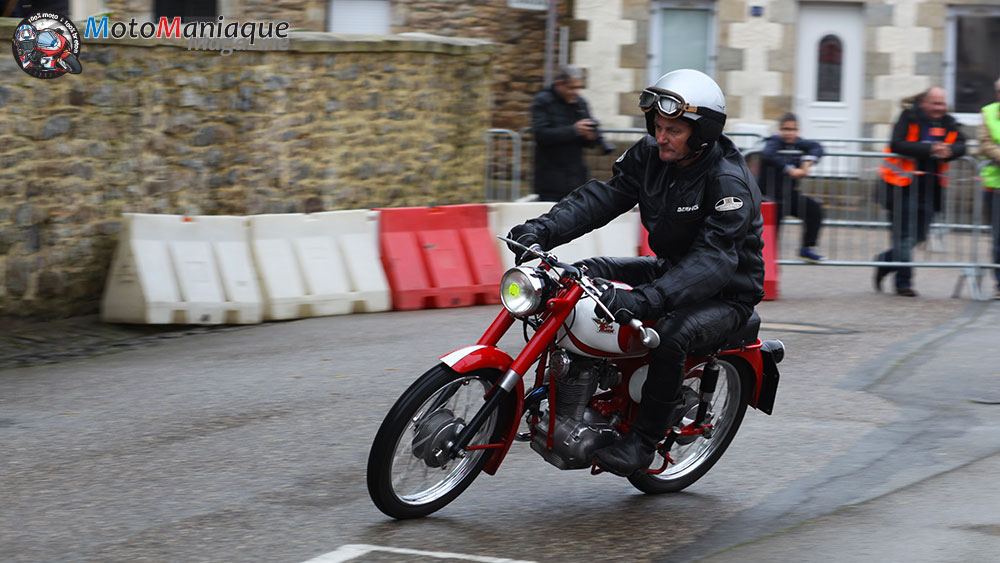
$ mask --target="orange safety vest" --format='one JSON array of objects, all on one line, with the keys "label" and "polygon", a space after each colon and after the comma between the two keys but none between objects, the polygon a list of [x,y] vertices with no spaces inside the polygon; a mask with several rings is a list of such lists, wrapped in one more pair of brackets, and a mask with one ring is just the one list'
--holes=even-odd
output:
[{"label": "orange safety vest", "polygon": [[[912,182],[913,176],[925,173],[916,169],[916,160],[911,158],[897,157],[886,157],[881,168],[881,176],[889,184],[902,187],[908,186]],[[919,126],[915,123],[910,123],[906,138],[907,142],[914,142],[919,140]],[[950,166],[947,162],[939,162],[938,171],[941,186],[947,186],[948,180],[945,174]],[[950,145],[957,141],[957,131],[951,131],[946,136],[943,142]],[[892,153],[891,148],[887,147],[883,152]]]}]

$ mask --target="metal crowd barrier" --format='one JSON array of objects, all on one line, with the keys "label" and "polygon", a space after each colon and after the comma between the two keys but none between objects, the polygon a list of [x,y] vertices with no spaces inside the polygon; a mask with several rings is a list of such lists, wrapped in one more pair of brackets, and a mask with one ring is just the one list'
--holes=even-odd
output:
[{"label": "metal crowd barrier", "polygon": [[[819,200],[823,209],[822,225],[815,251],[827,258],[818,265],[869,267],[903,265],[918,268],[954,268],[960,271],[953,295],[957,296],[965,286],[975,300],[987,297],[982,290],[983,276],[998,265],[993,263],[993,247],[989,217],[984,215],[985,205],[980,176],[980,161],[969,156],[954,159],[947,173],[948,186],[941,188],[939,210],[932,214],[926,234],[919,232],[920,215],[935,207],[933,192],[925,190],[923,202],[913,182],[905,198],[901,189],[890,189],[881,177],[880,170],[887,157],[896,155],[883,152],[858,151],[854,152],[827,152],[817,166],[798,184],[798,193]],[[778,247],[779,265],[814,264],[799,258],[805,224],[801,218],[790,216],[787,209],[779,227]],[[924,239],[914,247],[909,262],[888,259],[880,254],[896,245],[894,237]],[[784,176],[770,188],[766,186],[769,180],[758,175],[763,193],[780,188],[782,194],[770,193],[769,199],[778,200],[787,208],[794,195]],[[890,208],[909,211],[907,226],[893,231]],[[762,151],[754,150],[744,154],[752,171],[759,175]]]},{"label": "metal crowd barrier", "polygon": [[[889,144],[887,139],[816,139],[824,144],[826,153],[818,165],[799,183],[799,192],[818,200],[823,206],[823,220],[816,251],[827,258],[818,265],[873,267],[877,266],[906,265],[916,268],[953,268],[960,271],[953,294],[957,297],[965,286],[975,300],[990,297],[982,289],[984,277],[1000,266],[993,261],[992,230],[980,176],[981,161],[968,156],[953,160],[948,174],[949,186],[942,190],[940,210],[933,214],[925,240],[913,248],[910,262],[880,260],[877,255],[893,246],[890,216],[880,169],[888,153],[878,151]],[[517,132],[495,128],[488,133],[487,201],[515,200],[532,192],[533,156],[530,128]],[[604,138],[617,148],[605,155],[596,149],[589,149],[584,156],[592,178],[609,178],[614,159],[646,133],[643,129],[603,129]],[[785,214],[779,229],[779,265],[813,265],[798,257],[804,224],[800,218]],[[727,133],[741,148],[755,177],[759,172],[762,136],[751,133]],[[992,209],[999,219],[994,223],[1000,226],[1000,204]],[[908,234],[917,239],[914,226]],[[835,150],[845,146],[850,150]]]},{"label": "metal crowd barrier", "polygon": [[486,155],[485,196],[486,201],[514,201],[521,197],[522,157],[522,139],[520,133],[507,129],[489,129],[486,138],[487,151]]},{"label": "metal crowd barrier", "polygon": [[[490,201],[513,201],[532,194],[534,149],[530,128],[524,128],[518,131],[507,129],[489,129],[486,134],[487,149],[485,179],[485,200]],[[614,150],[606,154],[597,148],[586,149],[584,157],[591,177],[609,179],[614,161],[629,147],[647,133],[644,129],[630,128],[626,129],[602,129],[603,138],[614,146]],[[762,144],[763,137],[757,133],[727,132],[741,150],[749,150]]]}]

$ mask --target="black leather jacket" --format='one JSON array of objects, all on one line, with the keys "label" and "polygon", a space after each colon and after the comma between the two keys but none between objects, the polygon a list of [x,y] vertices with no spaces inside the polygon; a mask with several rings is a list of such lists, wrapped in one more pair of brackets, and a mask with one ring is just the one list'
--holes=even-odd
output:
[{"label": "black leather jacket", "polygon": [[581,97],[574,103],[565,103],[551,87],[538,93],[533,100],[531,111],[532,119],[532,132],[535,142],[534,190],[543,200],[556,201],[589,179],[589,175],[584,159],[584,148],[596,145],[596,141],[589,141],[575,133],[574,124],[581,119],[592,118],[585,100]]},{"label": "black leather jacket", "polygon": [[742,156],[730,140],[723,136],[692,164],[682,167],[660,161],[655,140],[647,135],[622,155],[613,167],[613,176],[607,183],[592,179],[571,193],[545,214],[526,223],[539,237],[544,248],[551,249],[601,227],[638,204],[642,223],[649,232],[649,245],[661,262],[663,275],[650,283],[633,288],[649,303],[651,316],[663,316],[669,311],[715,297],[755,306],[763,297],[764,271],[760,191]]}]

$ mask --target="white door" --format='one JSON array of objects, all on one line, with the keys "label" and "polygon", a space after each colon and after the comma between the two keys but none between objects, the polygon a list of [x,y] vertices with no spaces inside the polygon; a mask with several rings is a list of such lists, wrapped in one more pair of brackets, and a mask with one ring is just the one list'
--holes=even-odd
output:
[{"label": "white door", "polygon": [[[796,95],[795,110],[799,117],[800,135],[805,138],[821,140],[827,152],[841,152],[858,150],[856,143],[828,142],[827,139],[856,139],[860,137],[861,123],[864,46],[864,24],[861,4],[799,3],[799,16],[796,71]],[[842,176],[857,174],[852,169],[855,159],[837,158],[824,158],[815,170],[815,174]]]}]

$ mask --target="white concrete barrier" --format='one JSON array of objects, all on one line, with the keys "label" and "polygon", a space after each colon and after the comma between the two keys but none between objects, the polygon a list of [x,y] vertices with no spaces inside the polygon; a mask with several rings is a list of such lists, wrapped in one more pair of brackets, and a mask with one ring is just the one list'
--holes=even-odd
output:
[{"label": "white concrete barrier", "polygon": [[356,312],[374,312],[391,310],[391,297],[390,288],[381,261],[378,240],[378,211],[363,209],[314,213],[309,216],[319,222],[323,231],[329,233],[333,238],[343,260],[343,264],[348,280],[348,291]]},{"label": "white concrete barrier", "polygon": [[264,317],[270,320],[288,319],[345,314],[357,311],[384,311],[390,309],[389,290],[379,258],[375,236],[374,212],[366,210],[304,214],[259,215],[249,217],[251,247],[264,295]]},{"label": "white concrete barrier", "polygon": [[244,220],[237,217],[189,217],[174,215],[123,214],[122,230],[102,299],[101,316],[105,322],[156,324],[249,324],[261,321],[261,298],[251,267]]}]

